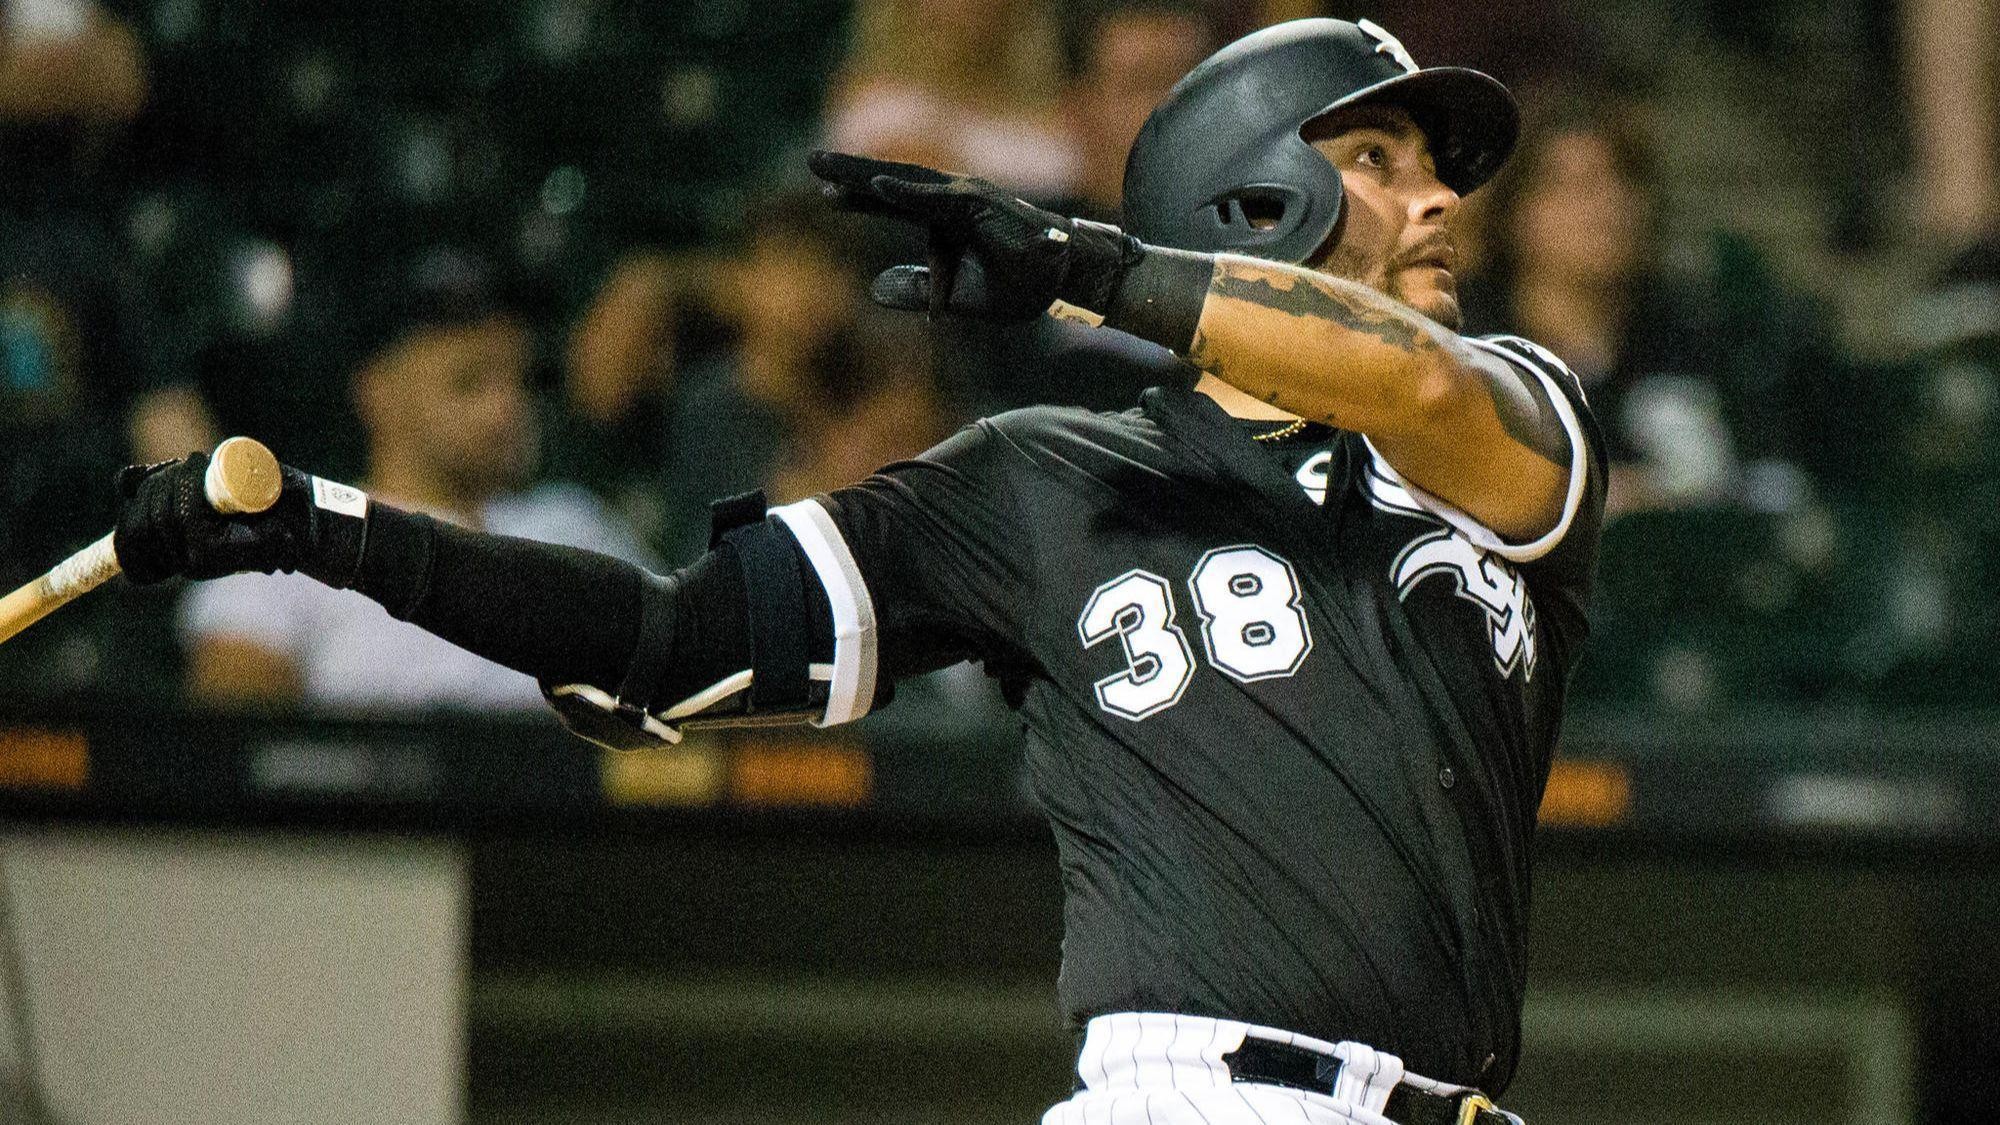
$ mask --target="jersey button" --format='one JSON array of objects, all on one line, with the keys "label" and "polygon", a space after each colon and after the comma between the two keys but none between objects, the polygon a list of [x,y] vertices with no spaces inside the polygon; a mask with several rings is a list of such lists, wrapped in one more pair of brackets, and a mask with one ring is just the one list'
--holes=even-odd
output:
[{"label": "jersey button", "polygon": [[1438,780],[1441,787],[1446,790],[1452,789],[1456,782],[1456,775],[1454,770],[1448,765],[1440,768],[1438,775]]}]

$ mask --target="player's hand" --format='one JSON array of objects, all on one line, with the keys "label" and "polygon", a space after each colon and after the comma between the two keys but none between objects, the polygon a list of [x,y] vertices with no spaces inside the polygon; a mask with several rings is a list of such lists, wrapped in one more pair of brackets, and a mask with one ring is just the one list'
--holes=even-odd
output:
[{"label": "player's hand", "polygon": [[213,510],[203,490],[210,455],[198,452],[178,460],[125,468],[116,477],[121,503],[113,544],[122,570],[134,583],[152,584],[174,576],[201,579],[248,571],[296,571],[313,556],[319,528],[319,514],[310,501],[310,478],[298,470],[281,465],[282,491],[274,507],[253,515],[223,515]]},{"label": "player's hand", "polygon": [[1017,321],[1041,316],[1057,300],[1101,314],[1107,308],[1119,277],[1139,243],[1114,227],[1075,220],[1035,207],[986,181],[914,165],[819,150],[808,159],[812,172],[826,182],[825,195],[843,209],[897,219],[925,227],[929,237],[928,265],[897,265],[877,276],[870,292],[876,302],[889,308],[954,314],[990,320]]}]

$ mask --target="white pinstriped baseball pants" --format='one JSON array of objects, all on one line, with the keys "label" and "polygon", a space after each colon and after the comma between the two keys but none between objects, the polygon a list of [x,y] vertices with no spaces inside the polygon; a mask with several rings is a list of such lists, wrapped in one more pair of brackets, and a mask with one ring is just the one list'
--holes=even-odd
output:
[{"label": "white pinstriped baseball pants", "polygon": [[[1393,1125],[1381,1112],[1398,1083],[1448,1095],[1462,1089],[1407,1073],[1398,1057],[1352,1042],[1333,1043],[1290,1032],[1233,1021],[1165,1013],[1117,1013],[1091,1019],[1077,1066],[1084,1089],[1045,1112],[1042,1125]],[[1233,1081],[1222,1056],[1239,1048],[1246,1038],[1274,1040],[1342,1059],[1331,1095],[1274,1085]]]}]

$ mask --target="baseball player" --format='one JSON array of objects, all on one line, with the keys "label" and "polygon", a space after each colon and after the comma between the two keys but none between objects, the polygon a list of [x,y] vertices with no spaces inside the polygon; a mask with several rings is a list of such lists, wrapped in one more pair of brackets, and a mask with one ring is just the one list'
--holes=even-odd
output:
[{"label": "baseball player", "polygon": [[1048,1125],[1518,1122],[1492,1105],[1517,1065],[1532,831],[1574,657],[1582,641],[1605,476],[1600,441],[1577,381],[1555,357],[1523,339],[1458,335],[1449,219],[1510,152],[1518,118],[1505,88],[1476,71],[1420,68],[1397,40],[1374,24],[1306,19],[1265,29],[1224,48],[1188,75],[1149,119],[1128,160],[1124,230],[1049,214],[975,179],[836,153],[811,162],[839,204],[928,230],[929,265],[893,267],[874,282],[878,302],[940,315],[1022,321],[1052,309],[1154,342],[1185,360],[1198,382],[1154,388],[1124,414],[1037,407],[978,421],[929,452],[847,488],[767,511],[758,496],[718,503],[710,551],[665,577],[585,552],[456,529],[289,468],[278,507],[255,517],[218,517],[200,501],[203,457],[127,472],[116,550],[136,580],[294,568],[377,599],[392,613],[537,679],[571,728],[612,747],[672,742],[690,724],[851,721],[888,702],[894,680],[968,657],[983,661],[1024,715],[1030,776],[1056,833],[1066,895],[1060,998],[1082,1036],[1076,1093],[1047,1112]]}]

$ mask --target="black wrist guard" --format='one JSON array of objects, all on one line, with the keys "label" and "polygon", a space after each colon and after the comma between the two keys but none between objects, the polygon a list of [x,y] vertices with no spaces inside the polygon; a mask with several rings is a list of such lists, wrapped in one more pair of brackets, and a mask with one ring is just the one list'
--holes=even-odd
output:
[{"label": "black wrist guard", "polygon": [[309,496],[310,503],[305,506],[312,531],[310,539],[311,548],[299,562],[298,570],[334,588],[347,588],[356,584],[367,545],[372,512],[369,496],[357,489],[318,477],[309,477],[302,483],[301,492]]},{"label": "black wrist guard", "polygon": [[1191,346],[1211,284],[1215,263],[1214,255],[1146,245],[1128,237],[1133,247],[1113,293],[1102,310],[1105,325],[1161,345],[1184,357]]},{"label": "black wrist guard", "polygon": [[1114,226],[1076,219],[1071,224],[1067,269],[1058,293],[1059,301],[1102,318],[1103,325],[1135,335],[1185,355],[1192,342],[1213,275],[1214,255],[1150,246]]}]

